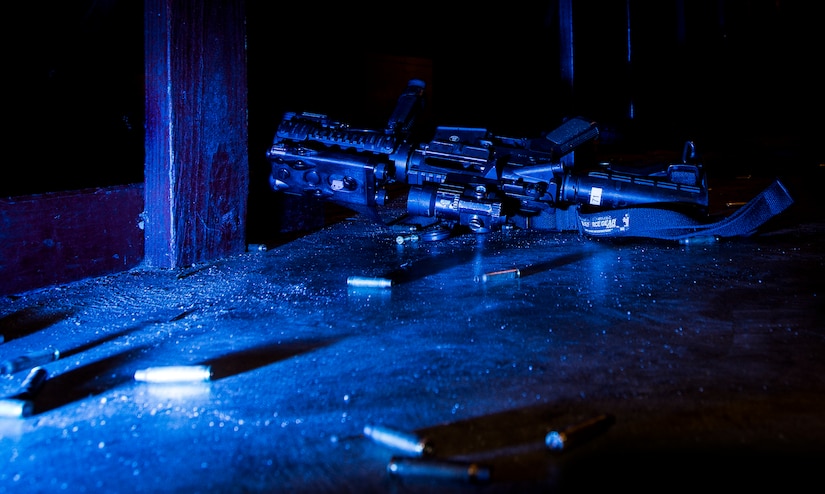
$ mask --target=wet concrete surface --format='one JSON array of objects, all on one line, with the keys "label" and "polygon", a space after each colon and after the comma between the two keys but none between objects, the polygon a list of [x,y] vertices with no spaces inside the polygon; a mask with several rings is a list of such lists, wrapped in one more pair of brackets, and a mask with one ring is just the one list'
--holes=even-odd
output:
[{"label": "wet concrete surface", "polygon": [[[0,308],[0,361],[57,347],[60,358],[42,365],[49,375],[34,398],[31,416],[0,419],[0,493],[52,492],[591,492],[602,489],[653,492],[692,492],[708,489],[778,488],[799,493],[818,481],[825,444],[825,318],[823,314],[825,225],[808,178],[792,184],[800,201],[758,235],[697,246],[650,240],[595,240],[573,233],[501,232],[398,245],[395,231],[359,214],[343,217],[314,232],[240,256],[178,270],[135,269],[127,272],[5,297]],[[137,369],[172,365],[209,365],[213,373],[209,381],[181,384],[136,382]],[[545,435],[605,415],[613,420],[563,451],[549,451]],[[432,453],[420,459],[414,451],[365,436],[364,428],[381,426],[429,443]],[[29,373],[23,370],[0,376],[2,396],[15,395]],[[346,284],[349,276],[393,278],[391,288],[355,288]],[[753,194],[762,186],[730,181],[713,194]],[[522,277],[479,282],[479,274],[521,268]]]}]

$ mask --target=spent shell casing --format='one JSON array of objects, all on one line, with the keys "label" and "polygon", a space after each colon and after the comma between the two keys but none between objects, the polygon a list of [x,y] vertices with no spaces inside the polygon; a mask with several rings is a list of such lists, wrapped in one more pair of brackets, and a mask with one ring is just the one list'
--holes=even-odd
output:
[{"label": "spent shell casing", "polygon": [[408,234],[406,235],[398,235],[396,238],[396,243],[400,245],[407,243],[419,242],[419,236],[415,234]]},{"label": "spent shell casing", "polygon": [[708,245],[713,244],[719,241],[718,237],[714,235],[699,235],[695,236],[679,239],[679,244],[684,245]]},{"label": "spent shell casing", "polygon": [[27,417],[33,414],[34,405],[32,400],[39,391],[47,377],[47,371],[39,366],[32,369],[24,380],[18,393],[14,395],[0,400],[0,417],[7,418],[16,418]]},{"label": "spent shell casing", "polygon": [[0,399],[0,418],[21,418],[30,416],[33,412],[33,404],[31,400],[10,398]]},{"label": "spent shell casing", "polygon": [[46,380],[48,373],[43,367],[38,366],[31,369],[29,373],[21,385],[21,390],[13,397],[20,399],[30,400],[39,392]]},{"label": "spent shell casing", "polygon": [[266,244],[248,244],[247,247],[247,252],[265,252],[269,249],[268,248]]},{"label": "spent shell casing", "polygon": [[548,432],[545,437],[545,443],[547,448],[553,451],[566,451],[573,447],[582,443],[600,433],[603,432],[615,422],[615,416],[608,414],[603,414],[568,427],[562,430],[556,430]]},{"label": "spent shell casing", "polygon": [[387,278],[355,276],[351,276],[347,278],[347,285],[352,287],[363,288],[390,288],[392,285],[392,280]]},{"label": "spent shell casing", "polygon": [[379,425],[366,425],[363,430],[364,435],[376,442],[385,446],[410,455],[417,456],[432,455],[432,445],[427,439],[411,432],[402,431]]},{"label": "spent shell casing", "polygon": [[161,366],[142,369],[135,371],[134,378],[137,381],[152,383],[172,383],[199,382],[210,381],[212,374],[211,367],[206,365],[178,365],[176,366]]},{"label": "spent shell casing", "polygon": [[423,458],[417,458],[393,456],[387,466],[388,473],[392,476],[410,478],[415,477],[436,480],[462,481],[472,483],[488,482],[491,477],[491,467],[473,462],[469,462]]},{"label": "spent shell casing", "polygon": [[420,226],[413,224],[402,224],[398,223],[390,225],[391,231],[404,233],[405,232],[416,232],[420,230]]},{"label": "spent shell casing", "polygon": [[496,271],[485,273],[475,278],[475,281],[485,283],[495,281],[500,281],[519,278],[521,274],[520,270],[517,268],[511,268],[513,269],[508,269]]},{"label": "spent shell casing", "polygon": [[61,354],[55,347],[50,347],[43,351],[35,352],[23,355],[4,361],[0,365],[0,375],[5,374],[11,374],[22,370],[29,369],[57,360]]}]

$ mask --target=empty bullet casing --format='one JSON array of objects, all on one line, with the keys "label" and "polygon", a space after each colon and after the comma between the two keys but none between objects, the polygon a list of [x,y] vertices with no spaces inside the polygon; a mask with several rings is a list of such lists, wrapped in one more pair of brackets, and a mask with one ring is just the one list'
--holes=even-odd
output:
[{"label": "empty bullet casing", "polygon": [[503,270],[486,273],[476,277],[474,281],[485,283],[495,281],[500,281],[519,278],[521,274],[520,270],[516,268],[509,269]]},{"label": "empty bullet casing", "polygon": [[392,280],[385,278],[367,277],[355,276],[351,276],[347,278],[347,286],[365,288],[388,288],[392,286]]},{"label": "empty bullet casing", "polygon": [[18,418],[31,416],[34,407],[32,400],[40,389],[47,378],[47,371],[41,367],[36,367],[31,370],[22,384],[20,391],[13,396],[4,399],[0,399],[0,417],[11,418]]},{"label": "empty bullet casing", "polygon": [[432,454],[432,446],[429,441],[413,433],[395,430],[384,426],[376,425],[372,426],[368,425],[363,428],[363,434],[378,443],[404,453],[416,456],[422,456]]},{"label": "empty bullet casing", "polygon": [[18,418],[29,417],[33,412],[33,403],[29,400],[11,398],[8,398],[0,400],[0,418]]},{"label": "empty bullet casing", "polygon": [[546,447],[553,451],[565,451],[587,440],[604,431],[616,421],[612,415],[604,414],[571,426],[559,431],[551,431],[546,434],[545,441]]},{"label": "empty bullet casing", "polygon": [[719,238],[714,235],[700,235],[696,236],[679,239],[679,244],[684,245],[709,245],[718,242]]},{"label": "empty bullet casing", "polygon": [[473,483],[488,482],[491,477],[491,471],[489,467],[477,463],[420,458],[399,457],[393,456],[390,461],[387,468],[388,473],[394,477],[414,477],[443,480],[463,481]]},{"label": "empty bullet casing", "polygon": [[193,365],[189,366],[168,366],[152,367],[135,371],[134,378],[137,381],[155,383],[176,383],[209,381],[211,378],[211,367],[204,365]]},{"label": "empty bullet casing", "polygon": [[58,350],[53,347],[49,347],[48,349],[43,351],[22,355],[12,359],[4,361],[0,364],[0,375],[5,374],[11,374],[22,370],[29,369],[57,360],[60,354]]},{"label": "empty bullet casing", "polygon": [[398,235],[396,238],[396,243],[400,245],[406,243],[418,242],[419,240],[419,236],[415,234],[410,234],[406,235]]},{"label": "empty bullet casing", "polygon": [[32,399],[39,391],[47,378],[47,372],[44,368],[37,366],[39,367],[32,368],[26,378],[23,382],[20,390],[15,396],[16,398],[27,399]]}]

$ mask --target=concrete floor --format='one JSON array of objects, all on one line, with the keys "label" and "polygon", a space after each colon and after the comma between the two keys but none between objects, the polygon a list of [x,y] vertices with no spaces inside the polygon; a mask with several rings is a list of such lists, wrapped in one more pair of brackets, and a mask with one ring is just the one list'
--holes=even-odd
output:
[{"label": "concrete floor", "polygon": [[[398,246],[393,229],[360,215],[345,216],[314,232],[229,259],[178,270],[142,269],[6,297],[0,307],[0,361],[57,348],[60,358],[42,365],[49,375],[34,398],[31,416],[0,419],[0,493],[109,492],[361,492],[592,492],[597,489],[662,492],[758,488],[802,493],[814,489],[825,452],[825,321],[822,298],[825,293],[825,224],[814,194],[822,168],[788,183],[798,202],[757,235],[698,246],[647,240],[594,240],[571,233],[500,232]],[[171,365],[209,365],[210,381],[181,384],[137,382],[136,370]],[[547,449],[545,435],[605,414],[614,420],[560,452]],[[386,427],[433,447],[423,459],[408,447],[365,436],[365,427]],[[751,177],[719,182],[713,191],[717,200],[748,198],[764,185]],[[364,289],[347,286],[348,276],[395,277],[393,287]],[[15,395],[30,372],[28,368],[0,376],[0,395]],[[521,278],[479,283],[477,275],[517,267],[524,271]]]}]

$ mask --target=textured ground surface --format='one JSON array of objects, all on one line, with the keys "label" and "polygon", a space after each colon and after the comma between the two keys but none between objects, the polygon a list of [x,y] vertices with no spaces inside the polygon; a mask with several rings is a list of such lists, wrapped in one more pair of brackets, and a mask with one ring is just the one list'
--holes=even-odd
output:
[{"label": "textured ground surface", "polygon": [[[513,492],[591,492],[595,487],[655,492],[721,488],[779,487],[799,492],[817,477],[825,447],[825,316],[821,302],[825,291],[825,222],[803,197],[779,222],[760,235],[691,247],[667,242],[591,240],[571,233],[541,234],[519,231],[398,245],[393,231],[357,215],[264,251],[175,271],[142,269],[3,298],[0,308],[0,361],[56,347],[61,358],[42,366],[49,372],[29,418],[0,419],[0,492]],[[432,441],[434,461],[477,463],[492,474],[487,482],[473,483],[453,473],[391,476],[387,468],[395,455],[405,467],[409,454],[363,436],[367,425],[385,425]],[[210,364],[212,381],[181,386],[135,382],[135,371],[149,366]],[[602,414],[614,416],[615,424],[562,454],[547,451],[545,434]],[[392,277],[392,288],[356,289],[347,286],[348,276]],[[474,280],[479,274],[520,267],[522,278],[483,283]],[[14,395],[27,371],[0,376],[1,395]],[[730,197],[760,189],[730,182]]]}]

